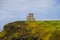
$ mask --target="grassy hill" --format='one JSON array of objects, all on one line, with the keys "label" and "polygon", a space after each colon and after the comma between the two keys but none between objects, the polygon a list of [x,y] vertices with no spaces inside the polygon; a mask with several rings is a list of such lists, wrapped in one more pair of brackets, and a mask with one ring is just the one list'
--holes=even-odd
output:
[{"label": "grassy hill", "polygon": [[25,21],[18,21],[6,24],[5,26],[4,24],[4,27],[2,31],[1,33],[0,31],[0,40],[60,40],[60,20],[56,21],[35,21],[31,22]]}]

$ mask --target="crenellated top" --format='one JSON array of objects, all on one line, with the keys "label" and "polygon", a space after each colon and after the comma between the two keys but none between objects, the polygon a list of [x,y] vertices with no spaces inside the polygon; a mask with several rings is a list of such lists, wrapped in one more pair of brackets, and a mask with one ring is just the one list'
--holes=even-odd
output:
[{"label": "crenellated top", "polygon": [[33,13],[29,13],[27,17],[27,21],[35,21],[35,19],[33,15]]}]

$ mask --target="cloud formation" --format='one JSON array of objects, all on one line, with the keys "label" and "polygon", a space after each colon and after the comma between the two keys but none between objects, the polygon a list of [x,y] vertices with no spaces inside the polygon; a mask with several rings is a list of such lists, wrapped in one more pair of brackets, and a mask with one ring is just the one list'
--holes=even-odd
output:
[{"label": "cloud formation", "polygon": [[24,10],[31,8],[29,9],[34,8],[40,8],[41,10],[47,8],[47,9],[50,8],[56,3],[55,0],[21,0],[23,1],[16,0],[18,1],[14,0],[13,1],[11,0],[7,1],[9,0],[4,1],[6,2],[3,1],[1,6],[2,8],[3,9],[12,11],[10,10],[21,10],[19,11],[26,9]]}]

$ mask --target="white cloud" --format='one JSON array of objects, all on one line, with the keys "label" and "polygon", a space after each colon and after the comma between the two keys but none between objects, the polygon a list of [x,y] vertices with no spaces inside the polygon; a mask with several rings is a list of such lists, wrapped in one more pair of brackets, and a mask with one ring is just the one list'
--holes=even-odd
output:
[{"label": "white cloud", "polygon": [[0,10],[0,14],[1,16],[4,12],[4,14],[7,12]]},{"label": "white cloud", "polygon": [[[1,14],[5,16],[4,18],[7,18],[7,17],[10,18],[10,17],[13,17],[12,15],[7,15],[10,14],[8,11],[12,12],[11,11],[19,11],[19,13],[22,13],[22,12],[30,10],[29,11],[32,10],[32,11],[38,11],[42,13],[45,14],[50,11],[54,8],[55,8],[54,5],[56,4],[56,1],[55,0],[21,0],[21,1],[20,0],[10,0],[10,1],[6,0],[5,2],[3,2],[3,6],[2,7],[3,10],[6,10],[8,13],[4,12],[4,11],[1,11],[3,14]],[[60,8],[59,6],[56,7]],[[5,13],[5,14],[4,13]],[[2,16],[3,17],[3,16]]]},{"label": "white cloud", "polygon": [[6,11],[4,11],[0,10],[0,20],[2,21],[8,18],[13,18],[13,16],[8,14]]},{"label": "white cloud", "polygon": [[7,11],[11,11],[9,12],[14,11],[20,11],[21,14],[23,12],[26,11],[30,10],[28,11],[32,10],[35,11],[39,11],[44,14],[46,14],[46,12],[48,12],[54,8],[56,8],[53,6],[57,3],[56,2],[55,0],[20,0],[22,1],[18,0],[11,0],[9,1],[7,0],[4,2],[3,3],[2,9]]},{"label": "white cloud", "polygon": [[[16,10],[21,10],[19,11],[23,10],[21,11],[28,9],[26,8],[30,9],[35,8],[40,8],[40,10],[50,9],[54,3],[55,0],[20,0],[22,1],[18,0],[15,0],[11,1],[13,0],[8,1],[6,0],[5,4],[2,5],[4,6],[3,9],[7,10],[11,11]],[[7,9],[5,9],[5,8],[6,8]]]}]

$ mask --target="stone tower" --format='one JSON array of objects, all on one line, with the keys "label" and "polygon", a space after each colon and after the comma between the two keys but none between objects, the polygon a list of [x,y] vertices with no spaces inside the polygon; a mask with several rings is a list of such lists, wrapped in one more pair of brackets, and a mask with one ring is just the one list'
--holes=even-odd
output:
[{"label": "stone tower", "polygon": [[33,17],[33,13],[29,13],[27,17],[27,21],[35,21],[35,18]]}]

